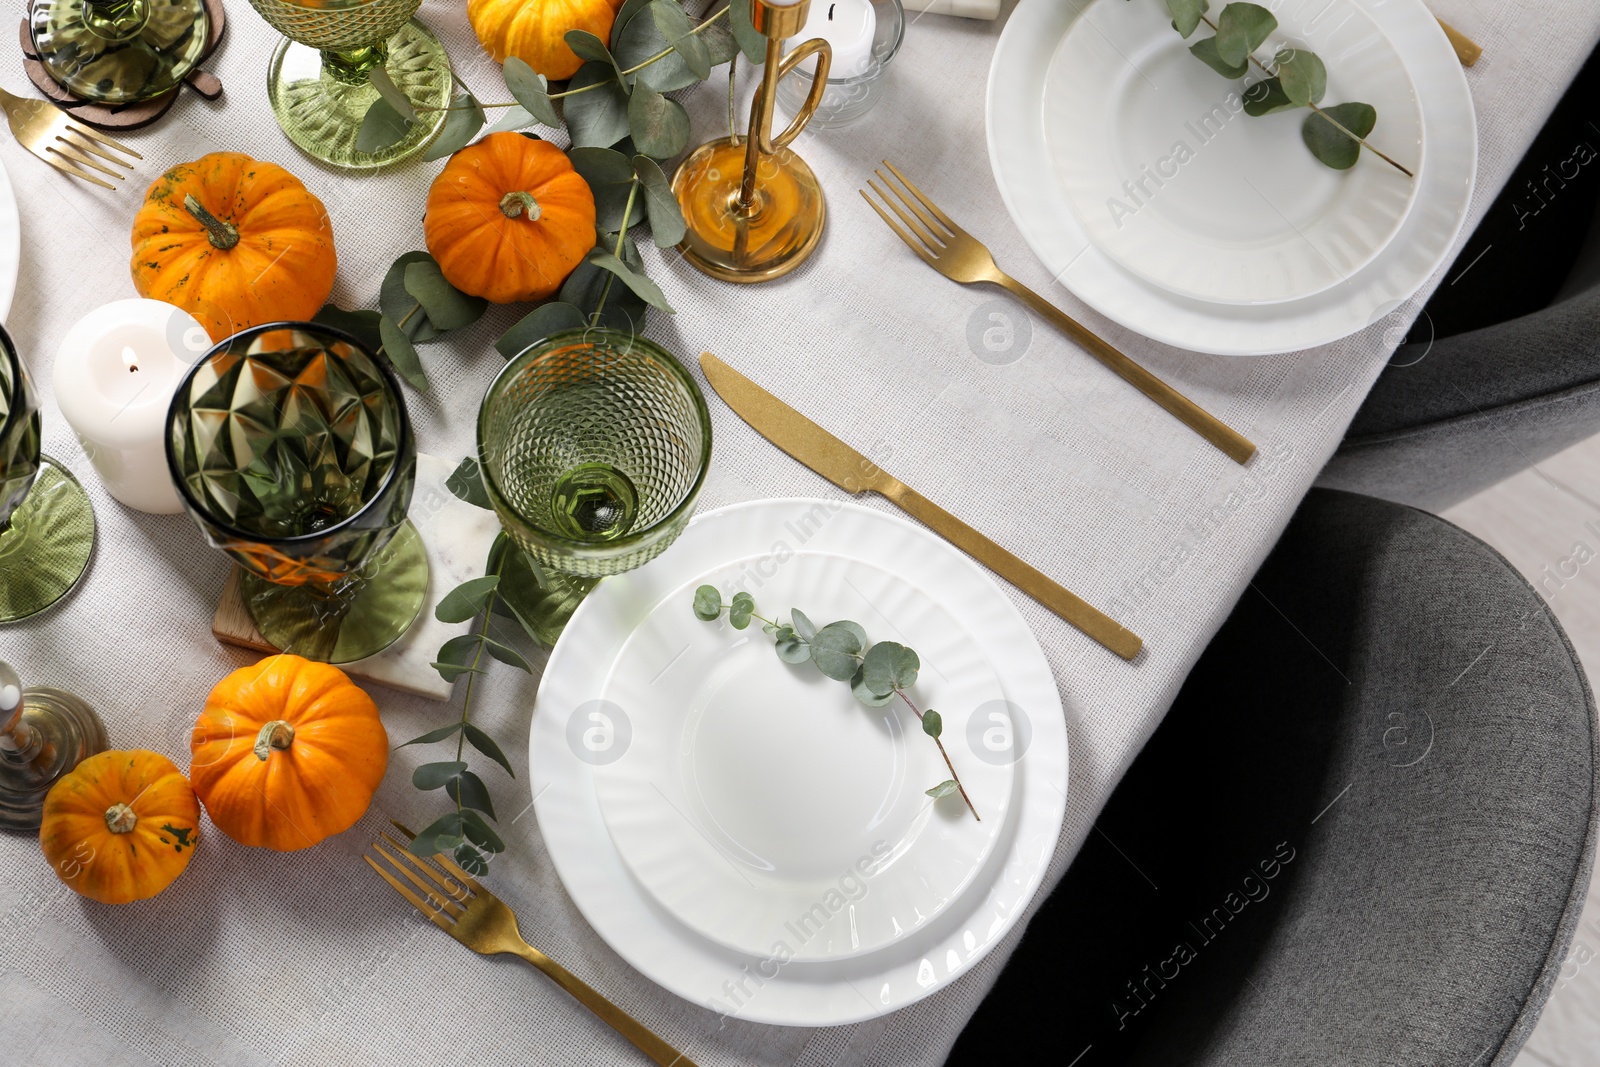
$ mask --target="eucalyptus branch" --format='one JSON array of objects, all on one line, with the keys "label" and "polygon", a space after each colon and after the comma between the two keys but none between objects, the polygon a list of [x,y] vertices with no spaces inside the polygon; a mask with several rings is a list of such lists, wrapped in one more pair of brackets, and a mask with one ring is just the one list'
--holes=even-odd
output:
[{"label": "eucalyptus branch", "polygon": [[864,629],[854,622],[840,621],[818,628],[798,608],[791,611],[791,623],[783,624],[756,614],[754,598],[747,592],[736,593],[730,603],[724,603],[716,587],[702,584],[694,593],[694,615],[704,621],[716,621],[726,611],[731,626],[743,631],[753,619],[763,622],[763,631],[774,639],[774,651],[783,662],[797,664],[810,659],[825,676],[848,683],[857,700],[870,707],[881,707],[898,696],[917,717],[924,733],[933,739],[952,777],[924,792],[937,800],[958,791],[976,820],[982,820],[962,783],[940,738],[943,720],[935,709],[921,710],[906,693],[915,684],[921,664],[915,650],[894,642],[868,643]]},{"label": "eucalyptus branch", "polygon": [[[624,209],[615,247],[614,255],[619,261],[623,261],[624,244],[640,184],[636,176],[632,182]],[[590,317],[589,327],[594,328],[599,325],[600,315],[607,300],[616,277],[614,273],[608,271],[596,306]]]}]

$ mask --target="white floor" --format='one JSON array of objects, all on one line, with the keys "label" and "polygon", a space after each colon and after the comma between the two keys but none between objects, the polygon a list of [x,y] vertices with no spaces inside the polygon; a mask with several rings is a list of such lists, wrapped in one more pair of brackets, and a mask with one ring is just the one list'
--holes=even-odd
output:
[{"label": "white floor", "polygon": [[[1592,685],[1600,690],[1600,436],[1594,437],[1448,510],[1444,516],[1494,546],[1535,585],[1546,589],[1551,606],[1583,661]],[[1557,987],[1536,1029],[1513,1067],[1594,1067],[1600,1063],[1600,881],[1590,885],[1587,904]]]}]

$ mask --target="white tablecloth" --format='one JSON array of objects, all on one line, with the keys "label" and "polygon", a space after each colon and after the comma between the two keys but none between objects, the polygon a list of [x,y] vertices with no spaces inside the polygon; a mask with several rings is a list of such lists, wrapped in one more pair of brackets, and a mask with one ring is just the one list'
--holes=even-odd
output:
[{"label": "white tablecloth", "polygon": [[[751,288],[723,285],[647,248],[651,271],[680,313],[655,318],[650,333],[684,356],[712,349],[868,453],[887,453],[882,465],[1133,627],[1148,643],[1140,663],[1123,663],[1018,594],[1058,677],[1069,722],[1072,768],[1068,814],[1046,888],[1060,878],[1099,810],[1331,452],[1393,344],[1438,279],[1389,320],[1338,345],[1262,359],[1207,358],[1156,345],[1106,323],[1055,288],[1060,302],[1262,446],[1254,465],[1241,470],[1039,321],[1023,359],[1005,366],[977,359],[966,338],[976,310],[996,294],[959,288],[916,262],[855,194],[878,158],[893,158],[1028,285],[1053,290],[1001,206],[984,150],[983,100],[990,55],[1002,24],[913,15],[884,100],[858,127],[807,135],[801,148],[830,196],[829,230],[815,259],[784,281]],[[352,831],[306,852],[283,855],[241,847],[213,830],[176,886],[151,902],[114,909],[82,900],[58,882],[30,839],[0,836],[0,1058],[15,1064],[615,1064],[643,1059],[520,960],[475,958],[401,905],[357,858],[388,816],[421,825],[440,803],[410,787],[410,768],[430,755],[414,747],[396,752],[372,813]],[[187,95],[161,124],[126,138],[146,156],[135,181],[114,194],[72,183],[0,138],[24,214],[22,280],[8,323],[43,393],[46,447],[85,478],[100,522],[99,550],[84,584],[67,602],[39,619],[0,631],[0,654],[33,681],[76,690],[104,715],[114,747],[156,748],[186,767],[188,731],[211,684],[252,657],[214,642],[207,627],[228,567],[187,518],[134,514],[105,496],[53,402],[53,350],[74,320],[106,300],[131,296],[128,230],[141,187],[168,165],[224,148],[279,162],[304,178],[331,210],[341,263],[335,298],[346,307],[374,305],[381,275],[399,253],[422,246],[422,200],[437,163],[361,178],[325,170],[301,157],[276,128],[264,96],[265,62],[276,37],[246,4],[232,0],[227,40],[213,64],[228,90],[218,103]],[[782,1029],[730,1020],[668,994],[628,968],[585,924],[555,878],[528,808],[525,743],[536,680],[497,666],[473,718],[505,743],[519,778],[486,772],[511,848],[491,877],[537,943],[703,1064],[939,1063],[1021,934],[943,992],[880,1021],[829,1030]],[[1600,34],[1594,0],[1431,0],[1437,11],[1487,48],[1469,78],[1478,111],[1482,156],[1471,230]],[[423,449],[452,459],[467,452],[479,397],[502,361],[490,345],[521,310],[497,309],[460,337],[427,348],[435,391],[411,401]],[[717,458],[701,507],[776,495],[838,493],[775,450],[712,398]],[[463,79],[486,99],[498,98],[498,74],[473,40],[460,3],[426,0],[420,16],[440,32]],[[400,741],[455,717],[447,706],[375,689],[392,739]],[[715,135],[726,120],[717,79],[692,98],[696,141]],[[31,94],[15,66],[0,82]]]}]

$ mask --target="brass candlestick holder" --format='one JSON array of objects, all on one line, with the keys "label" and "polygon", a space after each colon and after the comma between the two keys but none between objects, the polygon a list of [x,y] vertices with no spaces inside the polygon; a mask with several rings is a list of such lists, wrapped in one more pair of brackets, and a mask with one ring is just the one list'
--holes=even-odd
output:
[{"label": "brass candlestick holder", "polygon": [[85,702],[70,693],[47,687],[24,688],[13,670],[0,661],[0,830],[37,831],[41,823],[44,800],[51,787],[85,758],[108,748],[106,732],[101,720]]},{"label": "brass candlestick holder", "polygon": [[[807,125],[819,105],[831,65],[831,45],[821,38],[808,40],[784,57],[781,44],[805,26],[811,0],[784,4],[773,0],[752,0],[752,24],[767,40],[763,78],[752,107],[747,138],[732,136],[713,140],[697,148],[678,168],[671,183],[685,218],[688,231],[679,246],[689,263],[715,278],[738,283],[760,282],[787,274],[809,256],[820,239],[826,214],[823,192],[812,169],[787,147]],[[814,55],[818,66],[803,108],[781,135],[772,136],[774,105],[779,79]]]}]

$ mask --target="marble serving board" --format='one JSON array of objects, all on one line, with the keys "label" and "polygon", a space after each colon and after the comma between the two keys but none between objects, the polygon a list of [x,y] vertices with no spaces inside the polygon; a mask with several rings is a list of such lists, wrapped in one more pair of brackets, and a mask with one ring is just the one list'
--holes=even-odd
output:
[{"label": "marble serving board", "polygon": [[[494,513],[460,500],[444,485],[455,465],[427,454],[417,455],[417,480],[409,516],[421,536],[430,566],[428,597],[416,622],[408,632],[383,652],[341,667],[352,676],[441,701],[449,700],[453,687],[430,665],[446,640],[468,632],[472,622],[444,623],[435,618],[434,609],[440,598],[464,581],[484,575],[489,551],[500,527]],[[218,641],[265,652],[278,651],[265,641],[254,627],[239,591],[239,573],[236,567],[230,574],[211,627]]]}]

